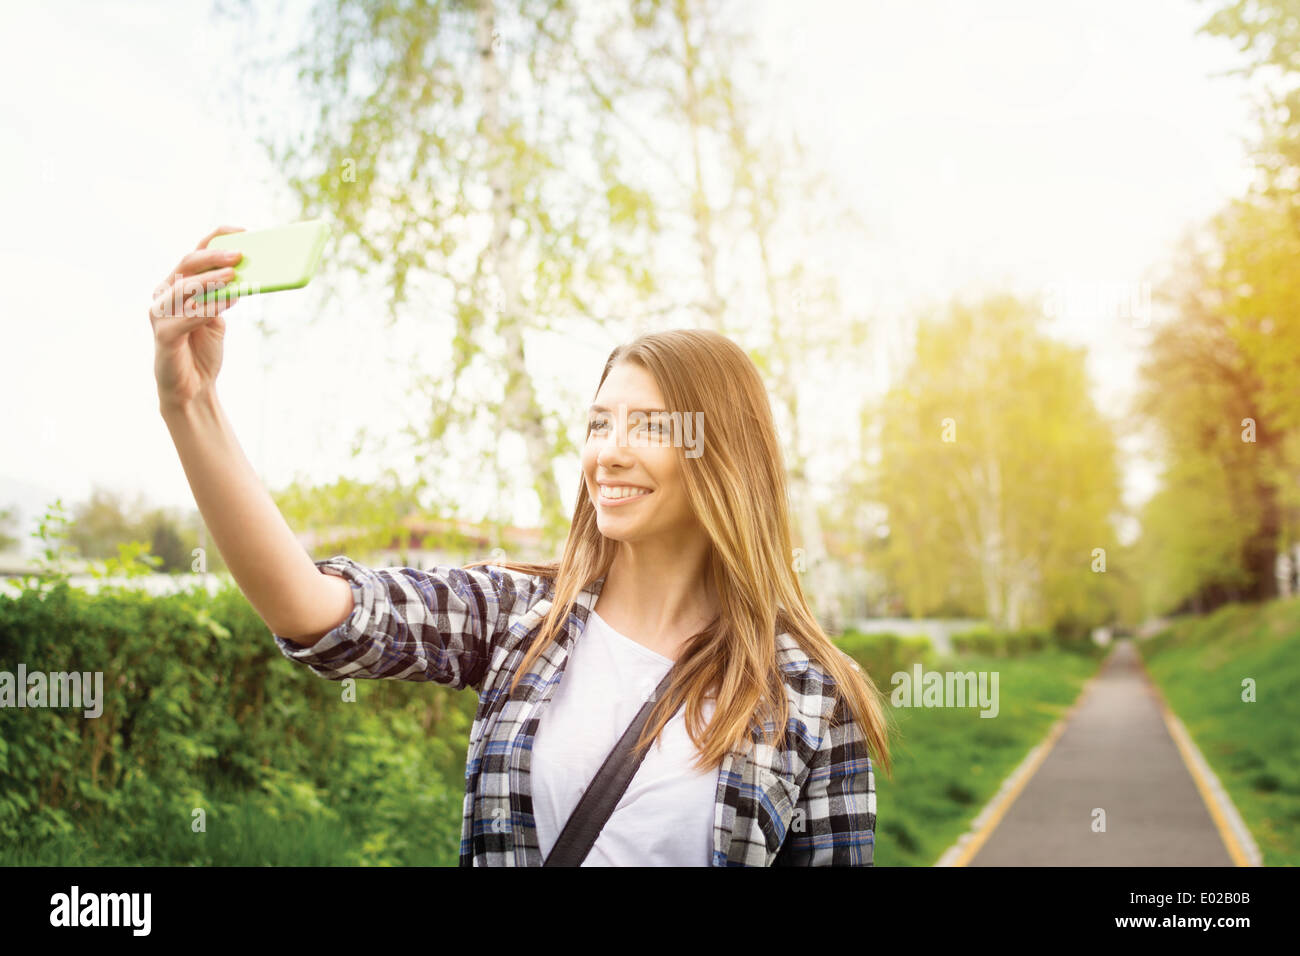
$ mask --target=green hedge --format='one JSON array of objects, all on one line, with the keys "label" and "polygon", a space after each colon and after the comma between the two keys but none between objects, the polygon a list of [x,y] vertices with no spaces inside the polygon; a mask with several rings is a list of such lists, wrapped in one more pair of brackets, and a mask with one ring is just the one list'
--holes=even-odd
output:
[{"label": "green hedge", "polygon": [[1003,658],[1023,656],[1053,649],[1090,656],[1098,656],[1106,650],[1097,646],[1089,636],[1072,636],[1054,632],[1047,629],[1027,629],[1011,632],[999,632],[985,626],[951,636],[951,645],[954,652],[960,654],[977,654]]},{"label": "green hedge", "polygon": [[[73,708],[0,708],[0,846],[25,847],[89,837],[102,853],[91,862],[259,862],[273,850],[234,830],[238,820],[273,820],[290,857],[297,828],[325,828],[338,837],[330,861],[364,864],[456,863],[467,741],[477,697],[428,683],[356,681],[356,702],[343,701],[344,684],[325,680],[281,656],[267,628],[232,583],[213,596],[202,590],[158,597],[128,588],[111,588],[92,595],[61,582],[43,592],[30,588],[16,597],[0,596],[0,670],[103,672],[102,716],[89,719]],[[216,841],[239,841],[246,840],[243,858],[216,852]],[[196,834],[190,825],[197,807],[206,813],[206,834]]]},{"label": "green hedge", "polygon": [[[1093,643],[1090,638],[1061,635],[1047,630],[1025,630],[1009,633],[995,632],[985,626],[951,636],[952,651],[957,654],[975,654],[1000,658],[1017,657],[1049,650],[1060,650],[1089,657],[1102,656],[1106,651]],[[835,639],[837,644],[867,668],[873,677],[909,670],[917,662],[928,668],[937,656],[929,638],[923,636],[904,637],[891,633],[864,634],[850,629]]]},{"label": "green hedge", "polygon": [[[213,865],[290,864],[453,865],[457,862],[467,740],[477,700],[474,694],[415,682],[357,681],[355,702],[343,701],[343,684],[324,680],[280,655],[267,628],[233,583],[212,596],[201,589],[158,598],[130,588],[107,588],[93,595],[60,583],[0,599],[0,670],[103,672],[102,716],[87,719],[79,709],[0,708],[0,863]],[[893,673],[939,666],[933,648],[925,637],[848,632],[835,641],[888,693]],[[992,640],[986,653],[1017,654],[1054,642],[1041,635],[973,636],[953,641]],[[206,813],[206,833],[191,830],[195,808]]]},{"label": "green hedge", "polygon": [[935,659],[935,652],[929,639],[923,636],[905,637],[890,633],[865,634],[850,630],[835,638],[835,643],[864,667],[878,687],[885,691],[890,685],[891,675],[901,671],[910,671],[915,663],[921,663],[924,669],[929,667]]}]

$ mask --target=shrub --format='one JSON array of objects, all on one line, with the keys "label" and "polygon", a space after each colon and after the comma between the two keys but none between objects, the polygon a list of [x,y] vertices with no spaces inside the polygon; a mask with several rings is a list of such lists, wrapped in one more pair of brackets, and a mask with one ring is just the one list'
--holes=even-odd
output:
[{"label": "shrub", "polygon": [[[355,702],[344,701],[340,682],[324,680],[281,656],[268,629],[233,583],[212,595],[199,589],[158,597],[122,586],[90,594],[59,581],[51,588],[27,588],[15,597],[0,596],[0,670],[103,672],[102,714],[94,719],[73,708],[0,708],[0,842],[46,838],[84,827],[114,834],[120,850],[150,842],[152,832],[188,831],[192,810],[203,807],[210,816],[232,807],[223,794],[257,796],[270,813],[302,818],[349,814],[371,833],[355,862],[401,862],[405,851],[436,840],[447,863],[456,861],[467,739],[476,697],[427,683],[358,681]],[[442,816],[428,820],[430,806]]]}]

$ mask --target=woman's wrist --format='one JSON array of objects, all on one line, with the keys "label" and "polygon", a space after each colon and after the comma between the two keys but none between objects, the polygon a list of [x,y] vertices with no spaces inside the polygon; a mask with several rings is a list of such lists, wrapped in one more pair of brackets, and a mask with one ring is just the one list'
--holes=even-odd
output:
[{"label": "woman's wrist", "polygon": [[178,401],[160,396],[159,405],[160,414],[169,425],[176,423],[189,423],[214,422],[220,420],[220,405],[214,387],[204,390],[187,400]]}]

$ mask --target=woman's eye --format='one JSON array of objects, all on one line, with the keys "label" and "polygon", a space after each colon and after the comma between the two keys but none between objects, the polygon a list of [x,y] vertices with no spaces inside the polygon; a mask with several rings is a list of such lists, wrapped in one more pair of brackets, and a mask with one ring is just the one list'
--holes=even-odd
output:
[{"label": "woman's eye", "polygon": [[[661,420],[654,420],[641,423],[636,426],[635,432],[648,431],[660,437],[670,433],[669,424]],[[605,419],[590,420],[588,426],[589,433],[602,433],[608,430],[611,423]]]}]

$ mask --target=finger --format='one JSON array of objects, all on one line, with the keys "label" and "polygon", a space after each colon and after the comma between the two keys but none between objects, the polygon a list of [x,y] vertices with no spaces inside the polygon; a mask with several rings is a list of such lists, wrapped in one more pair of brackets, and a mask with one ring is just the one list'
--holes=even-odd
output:
[{"label": "finger", "polygon": [[188,277],[180,273],[176,274],[171,281],[164,286],[159,294],[155,296],[150,308],[151,317],[156,320],[184,315],[184,309],[190,305],[196,295],[219,287],[233,277],[233,269],[225,268],[197,276]]},{"label": "finger", "polygon": [[198,249],[205,249],[211,239],[218,235],[241,231],[245,231],[245,227],[223,226],[218,227],[200,240],[196,247]]},{"label": "finger", "polygon": [[218,318],[237,302],[238,296],[233,295],[228,298],[221,298],[208,303],[196,304],[191,308],[187,303],[186,315],[169,319],[157,332],[157,340],[164,345],[169,345],[183,338],[196,329],[208,323],[219,325],[224,321]]},{"label": "finger", "polygon": [[200,274],[208,270],[216,269],[226,266],[233,266],[242,259],[242,254],[236,250],[212,249],[202,249],[187,253],[180,261],[175,272],[188,276]]},{"label": "finger", "polygon": [[[195,253],[206,253],[210,256],[222,256],[222,250],[208,250],[207,246],[211,239],[218,235],[246,231],[244,227],[237,227],[225,225],[218,227],[198,241],[194,252],[186,253],[171,273],[193,274],[203,270],[205,261],[220,261],[216,259],[210,260],[201,257],[197,262],[194,258]],[[163,279],[163,283],[170,283],[171,277]]]},{"label": "finger", "polygon": [[204,273],[196,276],[188,276],[178,273],[161,294],[157,295],[151,304],[150,315],[155,320],[162,320],[187,314],[186,310],[197,306],[197,299],[208,292],[226,285],[234,276],[234,268],[226,267],[221,269]]},{"label": "finger", "polygon": [[169,275],[164,277],[154,290],[155,298],[182,277],[191,276],[199,276],[207,272],[225,267],[234,267],[243,256],[234,251],[214,249],[212,250],[199,250],[185,254]]}]

